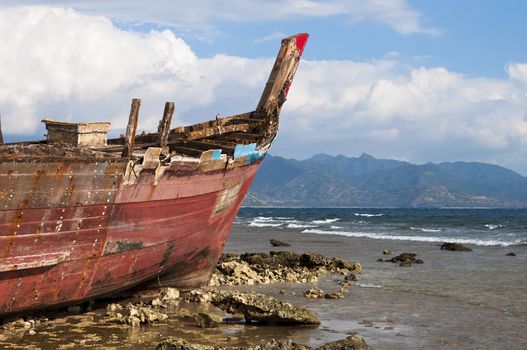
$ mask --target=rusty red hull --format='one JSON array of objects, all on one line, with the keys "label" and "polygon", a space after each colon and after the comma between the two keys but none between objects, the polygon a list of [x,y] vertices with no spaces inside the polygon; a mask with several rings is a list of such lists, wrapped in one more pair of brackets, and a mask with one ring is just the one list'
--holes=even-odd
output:
[{"label": "rusty red hull", "polygon": [[0,314],[75,302],[125,289],[169,271],[176,277],[178,286],[187,287],[202,285],[207,282],[219,256],[234,219],[259,165],[260,161],[228,169],[201,171],[182,164],[171,165],[156,180],[156,170],[143,169],[133,185],[126,186],[122,183],[127,164],[122,162],[68,163],[1,163],[0,240]]},{"label": "rusty red hull", "polygon": [[136,136],[140,100],[134,98],[125,136],[105,142],[109,123],[74,123],[45,120],[48,133],[48,141],[5,145],[0,145],[0,315],[77,302],[126,289],[169,272],[172,286],[193,287],[207,283],[218,260],[235,217],[262,160],[276,135],[280,111],[289,90],[308,36],[303,33],[284,39],[264,91],[255,111],[170,130],[174,104],[168,102],[157,133]]}]

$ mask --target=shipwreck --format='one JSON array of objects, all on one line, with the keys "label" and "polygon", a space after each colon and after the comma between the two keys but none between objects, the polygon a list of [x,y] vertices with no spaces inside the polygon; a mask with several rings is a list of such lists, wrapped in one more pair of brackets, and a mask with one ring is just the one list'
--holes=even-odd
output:
[{"label": "shipwreck", "polygon": [[235,217],[261,162],[277,133],[280,112],[299,63],[308,35],[301,33],[284,39],[258,105],[254,111],[187,126],[170,128],[175,104],[167,102],[157,132],[136,135],[141,100],[133,99],[125,136],[112,139],[106,138],[110,123],[77,123],[46,120],[47,140],[4,144],[0,140],[0,315],[69,304],[117,292],[164,275],[168,276],[172,285],[180,287],[196,287],[207,283],[219,258]]}]

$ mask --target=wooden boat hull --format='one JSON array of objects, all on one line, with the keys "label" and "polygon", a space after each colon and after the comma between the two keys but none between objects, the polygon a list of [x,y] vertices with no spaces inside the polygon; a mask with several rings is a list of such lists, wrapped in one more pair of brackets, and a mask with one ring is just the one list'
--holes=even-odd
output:
[{"label": "wooden boat hull", "polygon": [[126,136],[105,142],[109,123],[76,123],[45,120],[48,136],[47,141],[0,145],[0,315],[74,303],[126,289],[170,272],[170,284],[179,287],[196,287],[207,283],[218,260],[234,220],[259,166],[276,135],[280,110],[285,100],[308,36],[304,33],[284,39],[269,79],[255,111],[194,125],[169,129],[175,104],[168,102],[157,133],[136,136],[140,100],[133,99]]},{"label": "wooden boat hull", "polygon": [[[207,283],[218,259],[235,217],[261,161],[229,169],[187,173],[179,165],[165,171],[155,184],[155,171],[142,170],[134,186],[122,186],[122,176],[114,175],[125,170],[125,163],[44,163],[38,164],[0,163],[1,175],[1,185],[3,194],[0,204],[5,210],[0,211],[0,314],[15,312],[49,306],[76,302],[125,289],[169,271],[179,287],[194,287]],[[24,203],[23,208],[9,207],[11,203]],[[56,171],[72,169],[61,176]]]}]

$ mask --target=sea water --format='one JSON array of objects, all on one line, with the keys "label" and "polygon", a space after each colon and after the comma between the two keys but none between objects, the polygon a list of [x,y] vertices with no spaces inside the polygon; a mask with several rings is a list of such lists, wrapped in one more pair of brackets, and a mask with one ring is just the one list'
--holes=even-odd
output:
[{"label": "sea water", "polygon": [[452,242],[485,246],[510,246],[527,244],[527,209],[371,209],[349,208],[256,208],[244,207],[240,211],[235,223],[249,227],[272,228],[283,230],[294,230],[300,233],[313,233],[323,235],[339,235],[351,237],[406,241],[437,242]]}]

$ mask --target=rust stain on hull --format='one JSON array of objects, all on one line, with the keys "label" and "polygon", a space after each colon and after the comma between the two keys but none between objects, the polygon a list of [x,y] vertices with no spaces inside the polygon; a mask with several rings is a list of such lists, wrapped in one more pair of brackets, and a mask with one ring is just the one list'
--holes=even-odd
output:
[{"label": "rust stain on hull", "polygon": [[165,276],[163,283],[183,287],[193,287],[207,283],[218,260],[234,220],[259,166],[276,133],[278,115],[292,80],[307,38],[306,33],[284,39],[276,62],[256,111],[185,127],[170,129],[170,108],[166,108],[160,132],[135,136],[138,108],[137,106],[128,137],[106,140],[106,123],[67,123],[45,120],[48,130],[54,130],[46,142],[40,142],[0,145],[0,315],[77,302],[128,288],[161,275]]}]

